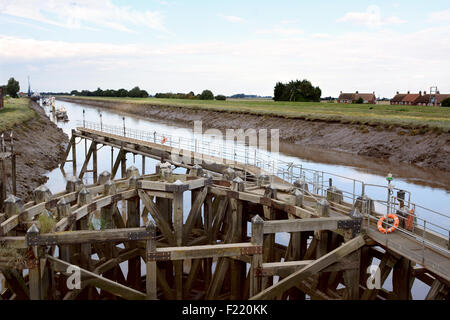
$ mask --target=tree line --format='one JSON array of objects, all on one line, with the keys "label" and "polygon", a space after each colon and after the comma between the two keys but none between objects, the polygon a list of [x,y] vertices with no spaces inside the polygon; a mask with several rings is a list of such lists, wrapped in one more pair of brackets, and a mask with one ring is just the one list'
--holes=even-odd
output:
[{"label": "tree line", "polygon": [[220,95],[214,96],[214,95],[211,90],[203,90],[201,94],[197,94],[197,95],[192,91],[186,94],[187,93],[171,93],[173,92],[165,93],[156,93],[154,97],[156,98],[177,99],[181,99],[202,100],[226,100],[226,96],[222,95]]},{"label": "tree line", "polygon": [[310,81],[305,79],[301,81],[299,80],[291,81],[287,83],[277,82],[274,89],[274,101],[285,101],[308,102],[320,102],[321,93],[321,89],[312,85]]},{"label": "tree line", "polygon": [[112,89],[102,90],[101,88],[97,88],[95,91],[83,90],[80,92],[76,90],[72,90],[70,94],[78,96],[86,96],[109,97],[125,97],[142,98],[146,98],[150,96],[146,90],[142,90],[137,86],[128,91],[123,88],[116,90]]}]

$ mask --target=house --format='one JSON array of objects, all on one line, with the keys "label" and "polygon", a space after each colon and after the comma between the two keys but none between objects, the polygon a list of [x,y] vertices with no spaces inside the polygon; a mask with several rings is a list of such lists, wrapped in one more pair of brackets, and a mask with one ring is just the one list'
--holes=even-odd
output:
[{"label": "house", "polygon": [[390,104],[393,105],[397,105],[401,103],[403,99],[407,94],[400,94],[397,90],[397,94],[390,100]]},{"label": "house", "polygon": [[408,94],[402,99],[402,103],[400,104],[407,105],[416,105],[416,100],[422,95],[420,91],[419,94],[411,94],[408,90]]},{"label": "house", "polygon": [[426,94],[426,90],[422,93],[420,90],[418,94],[411,94],[408,90],[407,94],[401,94],[398,92],[390,101],[390,105],[407,105],[430,106],[441,106],[443,99],[450,98],[450,94],[442,94],[438,91],[434,94]]},{"label": "house", "polygon": [[357,91],[354,93],[344,93],[341,91],[339,97],[337,101],[339,103],[353,103],[357,101],[361,98],[362,98],[364,104],[374,104],[376,103],[376,99],[375,92],[371,93],[360,93]]}]

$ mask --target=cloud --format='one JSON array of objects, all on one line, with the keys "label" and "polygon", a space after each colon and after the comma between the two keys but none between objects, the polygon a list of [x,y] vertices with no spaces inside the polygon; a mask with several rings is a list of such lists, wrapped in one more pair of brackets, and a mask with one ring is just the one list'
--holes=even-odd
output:
[{"label": "cloud", "polygon": [[222,16],[224,19],[230,22],[234,23],[238,23],[245,22],[245,19],[242,18],[237,16]]},{"label": "cloud", "polygon": [[450,9],[446,10],[433,12],[429,15],[428,21],[431,22],[443,22],[450,23]]},{"label": "cloud", "polygon": [[311,37],[313,38],[322,39],[326,39],[331,38],[331,35],[326,33],[314,33],[316,34],[312,34]]},{"label": "cloud", "polygon": [[[320,86],[324,96],[336,96],[340,90],[351,91],[376,91],[377,95],[389,97],[397,90],[418,91],[430,86],[430,79],[439,86],[441,92],[449,91],[450,75],[441,71],[450,69],[448,54],[450,50],[450,26],[441,26],[414,32],[398,32],[391,30],[362,30],[337,34],[327,38],[304,35],[295,37],[257,37],[244,41],[209,41],[160,45],[136,43],[124,43],[120,44],[58,41],[45,41],[28,38],[0,35],[0,77],[6,79],[22,70],[24,82],[28,73],[22,66],[39,66],[40,72],[31,75],[39,85],[51,90],[94,89],[98,86],[114,88],[140,86],[152,92],[178,91],[182,92],[201,91],[207,87],[215,92],[230,94],[243,91],[267,95],[273,94],[273,86],[276,81],[287,81],[298,78],[305,78]],[[423,39],[427,39],[427,46],[423,46]],[[423,79],[416,75],[426,75]]]},{"label": "cloud", "polygon": [[265,35],[270,35],[289,36],[296,36],[304,34],[304,30],[303,29],[295,28],[275,27],[272,28],[259,30],[255,33]]},{"label": "cloud", "polygon": [[342,17],[337,20],[337,22],[348,22],[359,25],[363,25],[371,28],[378,27],[395,24],[402,24],[408,22],[405,20],[403,20],[396,16],[382,17],[380,7],[372,5],[367,8],[366,12],[348,12]]},{"label": "cloud", "polygon": [[288,19],[280,21],[281,24],[294,24],[300,22],[296,19]]},{"label": "cloud", "polygon": [[133,32],[133,27],[140,26],[161,31],[165,31],[163,20],[163,16],[158,12],[133,10],[128,7],[115,5],[109,0],[100,0],[96,1],[82,0],[72,0],[42,1],[38,3],[33,0],[0,0],[0,13],[18,18],[22,18],[70,29],[96,29],[91,26],[127,32]]}]

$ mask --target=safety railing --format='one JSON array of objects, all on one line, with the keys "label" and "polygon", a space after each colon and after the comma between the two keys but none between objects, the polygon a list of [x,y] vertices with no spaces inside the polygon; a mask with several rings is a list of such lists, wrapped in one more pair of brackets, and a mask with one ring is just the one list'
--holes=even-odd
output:
[{"label": "safety railing", "polygon": [[[227,140],[217,141],[211,141],[208,136],[204,135],[199,138],[192,134],[190,137],[178,136],[165,132],[152,132],[125,127],[125,119],[122,127],[87,121],[79,121],[78,125],[89,129],[164,145],[201,154],[213,156],[226,160],[238,162],[246,166],[251,165],[261,169],[272,178],[276,176],[289,183],[301,181],[312,188],[308,193],[325,197],[332,184],[342,192],[344,200],[354,205],[357,200],[367,196],[377,205],[385,207],[382,211],[395,213],[399,204],[396,197],[391,198],[390,205],[386,208],[387,200],[377,199],[376,195],[381,190],[403,192],[408,195],[403,204],[415,211],[416,225],[422,227],[424,234],[428,230],[436,232],[444,238],[450,238],[450,229],[446,226],[450,225],[450,216],[446,214],[424,207],[412,202],[410,191],[381,185],[368,184],[361,180],[347,177],[333,173],[307,168],[302,165],[284,161],[278,158],[277,154],[248,145]],[[398,230],[415,238],[421,238],[424,245],[437,246],[432,242],[400,226]],[[431,221],[438,218],[443,219],[441,226]],[[367,214],[368,220],[375,219],[375,215]],[[377,188],[377,193],[369,191]],[[430,220],[430,215],[435,216]]]}]

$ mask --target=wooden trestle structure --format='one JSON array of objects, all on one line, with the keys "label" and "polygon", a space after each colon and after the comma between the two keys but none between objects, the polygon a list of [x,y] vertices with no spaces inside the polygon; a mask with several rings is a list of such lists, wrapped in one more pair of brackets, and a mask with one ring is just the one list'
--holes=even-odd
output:
[{"label": "wooden trestle structure", "polygon": [[[5,211],[0,216],[0,251],[0,271],[5,279],[0,299],[291,299],[378,299],[411,299],[411,287],[416,278],[431,287],[426,299],[448,299],[450,265],[448,257],[428,246],[421,262],[414,254],[414,241],[401,234],[382,235],[357,211],[374,210],[362,197],[354,205],[345,202],[338,190],[332,188],[326,197],[304,192],[307,185],[291,185],[280,180],[273,181],[256,167],[244,167],[238,163],[224,163],[206,155],[199,164],[173,161],[170,147],[78,127],[73,133],[67,156],[72,150],[72,165],[76,174],[76,138],[89,139],[91,145],[79,177],[69,178],[64,192],[52,195],[46,186],[36,188],[33,202],[26,203],[12,195],[5,200]],[[126,170],[126,152],[163,160],[151,174],[139,173],[133,165]],[[111,172],[97,173],[97,145],[107,145],[120,150]],[[375,259],[379,259],[380,281],[381,286],[393,270],[393,292],[381,288],[367,288],[368,268]],[[42,233],[38,218],[42,215],[52,216],[56,223],[50,232]],[[70,288],[66,285],[73,273],[73,265],[77,266],[81,276],[80,287]],[[94,185],[83,185],[80,178],[88,171],[94,172]],[[187,169],[186,174],[175,174],[166,163]],[[191,192],[190,212],[184,212],[183,199]],[[122,170],[122,179],[114,179],[120,166]],[[275,234],[284,237],[286,245],[280,244]],[[101,222],[100,228],[94,228],[92,222],[96,219]],[[87,170],[91,156],[93,160],[93,169]],[[436,239],[436,243],[448,244],[445,239]]]}]

